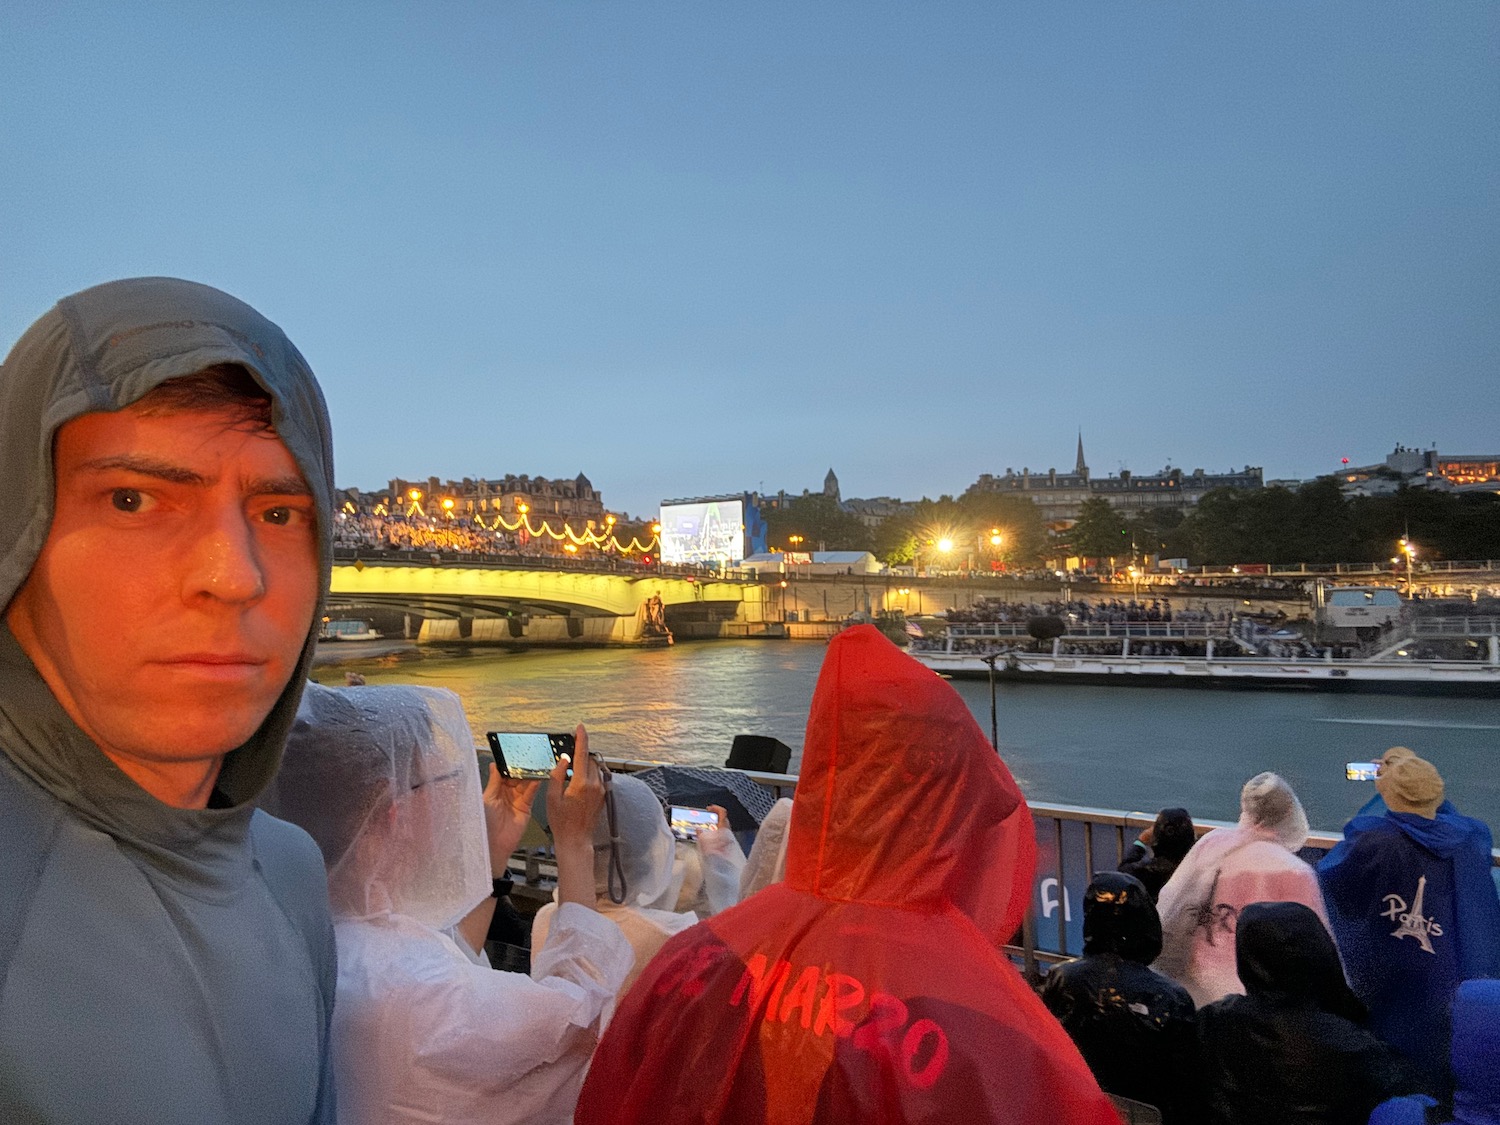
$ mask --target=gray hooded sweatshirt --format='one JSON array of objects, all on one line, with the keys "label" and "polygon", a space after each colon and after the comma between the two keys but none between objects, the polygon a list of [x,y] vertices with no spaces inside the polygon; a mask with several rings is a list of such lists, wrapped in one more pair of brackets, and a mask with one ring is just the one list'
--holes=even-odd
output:
[{"label": "gray hooded sweatshirt", "polygon": [[[316,641],[315,616],[296,673],[258,731],[224,760],[214,808],[183,810],[160,803],[123,774],[67,716],[8,629],[0,625],[0,1121],[177,1125],[331,1122],[335,1119],[328,1043],[336,968],[322,859],[307,834],[252,807],[276,772]],[[9,492],[0,513],[0,606],[9,603],[39,557],[53,514],[52,438],[63,423],[87,412],[120,410],[164,381],[222,363],[242,364],[273,397],[273,425],[317,498],[323,589],[327,589],[332,481],[331,441],[325,404],[307,364],[279,329],[246,305],[207,286],[160,278],[113,282],[66,298],[26,331],[0,369],[0,474]]]}]

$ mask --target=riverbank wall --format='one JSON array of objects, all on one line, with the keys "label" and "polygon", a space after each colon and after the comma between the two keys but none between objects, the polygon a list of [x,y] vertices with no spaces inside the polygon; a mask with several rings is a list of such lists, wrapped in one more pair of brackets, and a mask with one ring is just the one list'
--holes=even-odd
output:
[{"label": "riverbank wall", "polygon": [[[1252,608],[1299,617],[1307,612],[1306,600],[1284,591],[1140,588],[1034,582],[988,576],[916,578],[879,575],[787,576],[785,580],[769,580],[747,588],[748,597],[736,602],[707,600],[666,605],[663,622],[677,641],[783,639],[825,642],[851,619],[866,619],[882,612],[900,612],[909,620],[923,620],[953,609],[967,611],[984,599],[1039,604],[1071,598],[1169,601],[1173,608],[1233,612]],[[654,646],[667,643],[666,635],[650,627],[642,614],[626,615],[532,612],[499,615],[424,616],[418,613],[369,607],[357,611],[390,641],[418,645],[468,645],[508,649]],[[319,657],[327,661],[359,659],[345,641],[324,645]]]}]

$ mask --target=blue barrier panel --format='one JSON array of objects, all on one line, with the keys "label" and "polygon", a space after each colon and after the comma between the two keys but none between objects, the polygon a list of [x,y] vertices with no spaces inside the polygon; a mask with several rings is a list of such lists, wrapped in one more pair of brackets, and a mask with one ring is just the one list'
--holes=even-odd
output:
[{"label": "blue barrier panel", "polygon": [[1036,920],[1036,947],[1039,951],[1075,957],[1082,951],[1082,897],[1091,877],[1086,826],[1083,822],[1042,817],[1035,820],[1038,850],[1037,872],[1031,907]]}]

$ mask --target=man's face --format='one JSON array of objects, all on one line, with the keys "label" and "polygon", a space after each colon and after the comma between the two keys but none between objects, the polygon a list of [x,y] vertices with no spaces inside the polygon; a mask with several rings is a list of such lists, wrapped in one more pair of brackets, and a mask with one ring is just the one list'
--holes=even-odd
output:
[{"label": "man's face", "polygon": [[319,577],[314,501],[300,472],[280,439],[215,409],[152,416],[129,409],[81,416],[60,428],[54,446],[55,514],[39,560],[5,612],[12,630],[69,716],[114,760],[130,759],[151,768],[218,757],[244,743],[263,721],[291,677],[316,611]]}]

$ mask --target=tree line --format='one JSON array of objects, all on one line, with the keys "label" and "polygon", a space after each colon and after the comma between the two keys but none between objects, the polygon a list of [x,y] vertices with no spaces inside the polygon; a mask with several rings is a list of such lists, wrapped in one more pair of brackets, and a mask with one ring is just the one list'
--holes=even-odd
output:
[{"label": "tree line", "polygon": [[[1065,554],[1097,559],[1186,558],[1191,564],[1376,562],[1398,554],[1398,539],[1409,534],[1419,561],[1500,559],[1500,495],[1490,492],[1454,493],[1407,487],[1387,496],[1345,497],[1335,479],[1323,478],[1294,491],[1279,487],[1252,490],[1215,489],[1190,510],[1147,509],[1135,514],[1118,511],[1102,498],[1089,499],[1073,527],[1051,534],[1031,498],[971,490],[957,498],[923,499],[908,513],[893,517],[872,528],[826,496],[814,494],[794,499],[781,509],[763,509],[772,546],[787,547],[791,535],[801,535],[801,550],[869,550],[888,565],[1030,567]],[[998,547],[989,542],[997,529],[1002,541]],[[944,539],[952,543],[947,553],[938,549]]]},{"label": "tree line", "polygon": [[1138,554],[1187,559],[1194,565],[1325,563],[1381,561],[1399,555],[1398,541],[1408,534],[1420,561],[1500,559],[1500,497],[1491,492],[1454,493],[1408,487],[1386,496],[1345,497],[1336,481],[1324,478],[1293,491],[1279,487],[1251,490],[1216,490],[1205,495],[1197,506],[1185,513],[1171,510],[1145,511],[1132,518],[1113,510],[1103,500],[1090,500],[1067,536],[1075,553],[1093,557],[1130,555],[1132,540]]}]

